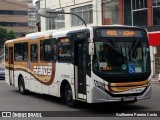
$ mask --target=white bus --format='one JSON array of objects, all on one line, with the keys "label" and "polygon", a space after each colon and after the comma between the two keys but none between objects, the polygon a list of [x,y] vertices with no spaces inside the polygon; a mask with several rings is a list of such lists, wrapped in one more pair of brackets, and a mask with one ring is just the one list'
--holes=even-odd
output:
[{"label": "white bus", "polygon": [[26,37],[7,41],[5,43],[5,79],[8,84],[17,87],[22,94],[26,94],[27,91],[29,91],[41,94],[46,94],[59,97],[70,107],[74,107],[78,101],[83,101],[89,103],[116,102],[135,102],[138,100],[149,98],[151,97],[151,82],[148,78],[151,72],[150,63],[150,55],[148,38],[146,30],[138,27],[120,26],[114,25],[116,26],[95,26],[74,30],[53,31],[28,34]]}]

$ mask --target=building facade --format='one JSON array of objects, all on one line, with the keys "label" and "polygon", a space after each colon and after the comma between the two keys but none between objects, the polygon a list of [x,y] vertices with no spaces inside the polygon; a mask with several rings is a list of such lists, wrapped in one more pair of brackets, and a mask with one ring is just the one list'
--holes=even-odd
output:
[{"label": "building facade", "polygon": [[[88,26],[93,25],[102,25],[102,21],[101,6],[101,0],[57,0],[53,2],[53,0],[41,0],[40,3],[40,8],[51,8],[57,10],[55,11],[73,12],[80,16],[81,17],[85,20]],[[82,21],[75,16],[71,15],[64,15],[60,14],[62,15],[58,15],[58,17],[54,19],[55,18],[45,18],[41,17],[41,27],[42,31],[48,30],[51,29],[70,29],[78,27],[83,27],[84,25]],[[95,18],[97,19],[94,19]]]},{"label": "building facade", "polygon": [[[49,8],[54,9],[57,11],[71,12],[75,13],[81,17],[86,21],[87,25],[87,26],[94,25],[108,25],[117,24],[126,25],[137,26],[146,28],[149,32],[160,32],[160,0],[55,0],[57,1],[49,0],[41,0],[40,3],[41,3],[40,8]],[[60,15],[56,18],[45,18],[41,17],[41,27],[42,31],[48,30],[51,29],[71,29],[76,27],[80,27],[84,26],[83,22],[79,19],[76,17],[72,15]],[[152,73],[151,77],[155,74],[160,72],[160,42],[158,43],[156,42],[156,44],[150,44]],[[159,41],[160,37],[158,39],[158,37],[154,39],[150,39],[150,43],[154,41]]]},{"label": "building facade", "polygon": [[37,21],[36,26],[36,31],[41,31],[41,21],[39,13],[38,15],[38,11],[40,8],[40,1],[39,0],[35,2],[36,8],[36,17]]},{"label": "building facade", "polygon": [[16,35],[16,37],[20,37],[26,35],[24,34],[28,33],[28,15],[27,11],[28,7],[28,2],[25,0],[0,0],[0,26],[4,27],[9,31],[14,31],[14,32]]},{"label": "building facade", "polygon": [[28,21],[29,33],[30,33],[36,32],[36,25],[37,21],[36,16],[37,12],[36,14],[36,7],[37,6],[33,5],[33,0],[28,0]]},{"label": "building facade", "polygon": [[[49,8],[57,10],[55,11],[73,12],[75,13],[84,19],[88,25],[103,25],[118,24],[136,26],[146,27],[149,31],[160,30],[159,26],[160,24],[160,17],[158,16],[160,12],[160,0],[58,0],[53,2],[52,0],[40,0],[41,4],[40,8]],[[41,17],[43,25],[42,26],[44,30],[51,28],[59,29],[64,27],[67,28],[82,26],[83,25],[82,21],[74,16],[66,15],[61,15],[54,19],[50,20]],[[48,22],[53,24],[48,25],[47,26]],[[59,24],[63,24],[64,25],[59,25]],[[54,22],[49,22],[52,21]]]}]

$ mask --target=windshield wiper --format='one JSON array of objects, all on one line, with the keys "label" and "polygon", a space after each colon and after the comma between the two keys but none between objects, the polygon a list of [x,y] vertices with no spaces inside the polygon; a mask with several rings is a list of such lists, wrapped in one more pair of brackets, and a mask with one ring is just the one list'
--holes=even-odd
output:
[{"label": "windshield wiper", "polygon": [[123,55],[122,50],[123,49],[119,47],[116,43],[116,42],[111,39],[108,39],[108,40],[110,44],[109,44],[106,42],[109,46],[113,48],[116,52],[122,55]]},{"label": "windshield wiper", "polygon": [[129,51],[131,52],[128,54],[132,55],[132,54],[135,50],[139,42],[139,39],[135,39],[137,40],[135,41],[132,49],[131,50],[131,47]]}]

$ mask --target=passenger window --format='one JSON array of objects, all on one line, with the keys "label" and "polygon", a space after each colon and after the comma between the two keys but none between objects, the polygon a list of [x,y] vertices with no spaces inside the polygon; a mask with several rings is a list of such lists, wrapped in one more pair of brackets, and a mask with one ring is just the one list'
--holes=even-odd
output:
[{"label": "passenger window", "polygon": [[60,38],[58,42],[58,58],[59,62],[71,62],[71,43],[69,38]]},{"label": "passenger window", "polygon": [[25,42],[23,44],[23,61],[27,62],[28,60],[28,44],[29,43]]},{"label": "passenger window", "polygon": [[22,43],[15,43],[14,46],[14,60],[16,61],[20,61],[18,62],[22,61],[23,57],[23,48]]},{"label": "passenger window", "polygon": [[57,60],[57,48],[56,39],[47,39],[43,41],[42,40],[40,44],[41,50],[40,48],[41,56],[41,61],[52,62]]},{"label": "passenger window", "polygon": [[31,48],[31,55],[30,53],[31,57],[30,55],[31,61],[32,62],[37,62],[38,60],[38,45],[36,44],[32,44],[30,48]]}]

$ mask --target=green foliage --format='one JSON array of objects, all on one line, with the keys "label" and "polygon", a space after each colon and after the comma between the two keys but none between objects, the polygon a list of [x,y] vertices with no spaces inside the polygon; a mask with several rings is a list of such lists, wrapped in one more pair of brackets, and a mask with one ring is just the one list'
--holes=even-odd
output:
[{"label": "green foliage", "polygon": [[13,31],[9,31],[8,33],[7,31],[6,38],[8,40],[12,39],[16,38],[16,37]]},{"label": "green foliage", "polygon": [[9,31],[8,33],[7,29],[6,29],[2,27],[0,27],[0,47],[3,47],[5,41],[7,40],[16,38],[14,32],[13,31]]}]

